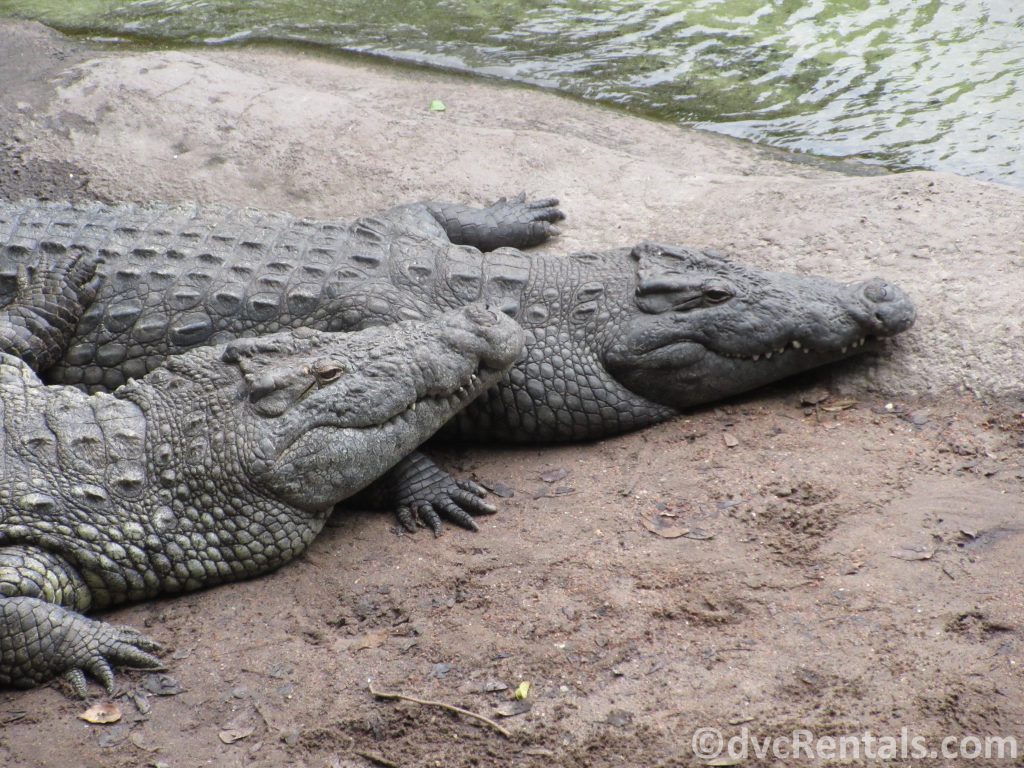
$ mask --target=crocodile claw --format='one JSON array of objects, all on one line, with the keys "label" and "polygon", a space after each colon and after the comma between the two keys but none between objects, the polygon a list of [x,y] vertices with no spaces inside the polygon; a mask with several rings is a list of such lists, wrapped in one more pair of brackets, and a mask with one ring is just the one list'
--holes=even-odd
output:
[{"label": "crocodile claw", "polygon": [[94,626],[66,650],[68,656],[73,656],[76,666],[66,671],[64,676],[79,697],[87,698],[86,677],[91,677],[100,683],[109,694],[114,692],[114,679],[113,666],[161,670],[165,668],[162,662],[151,653],[161,651],[161,646],[130,627],[115,626],[89,619],[84,619]]},{"label": "crocodile claw", "polygon": [[396,516],[400,524],[409,532],[415,532],[419,526],[429,527],[435,536],[442,535],[444,519],[469,530],[476,531],[480,528],[472,516],[494,514],[498,511],[495,506],[485,500],[486,490],[472,481],[455,479],[445,473],[445,481],[441,487],[433,487],[429,499],[419,498],[397,508]]},{"label": "crocodile claw", "polygon": [[479,530],[473,516],[478,515],[494,514],[498,509],[486,500],[487,490],[473,481],[456,479],[418,451],[400,462],[388,476],[389,494],[394,501],[397,520],[406,531],[414,532],[420,527],[428,527],[435,535],[441,535],[444,519],[470,530]]}]

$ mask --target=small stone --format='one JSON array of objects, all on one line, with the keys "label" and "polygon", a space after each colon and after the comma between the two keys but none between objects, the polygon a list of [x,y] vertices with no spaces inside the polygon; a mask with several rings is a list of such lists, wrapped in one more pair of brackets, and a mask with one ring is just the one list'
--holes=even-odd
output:
[{"label": "small stone", "polygon": [[634,716],[632,712],[617,709],[609,712],[606,718],[605,722],[610,725],[618,727],[622,727],[630,725],[633,721]]}]

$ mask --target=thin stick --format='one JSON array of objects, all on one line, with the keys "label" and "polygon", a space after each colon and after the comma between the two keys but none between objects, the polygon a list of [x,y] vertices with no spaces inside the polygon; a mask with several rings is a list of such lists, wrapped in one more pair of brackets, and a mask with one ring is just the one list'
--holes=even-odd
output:
[{"label": "thin stick", "polygon": [[368,682],[368,687],[370,694],[378,698],[392,700],[402,700],[426,706],[434,706],[472,718],[487,724],[507,738],[511,738],[513,734],[490,718],[462,708],[442,702],[421,699],[398,693],[393,693],[378,691],[373,688],[372,682]]},{"label": "thin stick", "polygon": [[401,768],[398,764],[391,761],[378,754],[362,751],[356,751],[355,754],[363,758],[376,765],[382,766],[385,768]]}]

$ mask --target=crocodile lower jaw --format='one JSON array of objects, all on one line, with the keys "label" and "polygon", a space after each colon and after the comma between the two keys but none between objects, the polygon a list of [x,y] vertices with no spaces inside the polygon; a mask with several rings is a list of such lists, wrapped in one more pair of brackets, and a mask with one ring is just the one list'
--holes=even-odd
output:
[{"label": "crocodile lower jaw", "polygon": [[[733,359],[755,361],[766,360],[770,359],[774,356],[778,356],[790,351],[801,351],[805,354],[810,354],[818,350],[805,346],[797,340],[793,340],[791,343],[767,352],[752,355],[736,354],[732,354],[721,352],[716,353],[723,357]],[[845,355],[851,350],[855,350],[861,347],[867,342],[869,337],[865,336],[847,345],[842,346],[839,351],[840,355]]]}]

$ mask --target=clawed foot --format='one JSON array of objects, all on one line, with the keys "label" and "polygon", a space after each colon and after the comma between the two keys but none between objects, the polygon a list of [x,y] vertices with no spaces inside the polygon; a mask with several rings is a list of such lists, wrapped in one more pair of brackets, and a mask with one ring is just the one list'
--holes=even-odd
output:
[{"label": "clawed foot", "polygon": [[373,507],[394,509],[399,522],[407,531],[414,532],[421,526],[430,528],[435,535],[441,535],[444,518],[470,530],[479,530],[473,515],[495,514],[496,508],[484,499],[488,492],[477,483],[467,480],[457,480],[422,453],[416,451],[402,459],[391,471],[367,489],[363,499]]},{"label": "clawed foot", "polygon": [[87,675],[98,681],[108,693],[113,693],[114,687],[113,665],[124,667],[158,670],[164,669],[162,662],[152,654],[161,651],[160,645],[130,627],[116,626],[93,621],[99,628],[89,644],[79,647],[75,666],[65,672],[64,676],[79,697],[85,698],[87,694]]},{"label": "clawed foot", "polygon": [[419,489],[412,500],[397,507],[396,516],[400,524],[409,532],[416,532],[418,525],[429,527],[436,537],[443,531],[442,517],[467,529],[475,531],[480,530],[472,515],[494,514],[498,509],[484,499],[487,492],[481,485],[469,480],[457,480],[438,468],[439,475],[443,475],[427,486]]},{"label": "clawed foot", "polygon": [[437,203],[425,203],[425,207],[445,231],[452,243],[476,247],[482,251],[492,251],[502,247],[525,248],[541,244],[551,237],[561,233],[554,223],[565,218],[564,214],[557,206],[559,201],[554,197],[527,202],[525,192],[511,198],[502,198],[490,206],[480,209],[457,204]]},{"label": "clawed foot", "polygon": [[509,239],[514,241],[515,247],[529,247],[541,244],[552,237],[559,235],[562,231],[553,223],[565,219],[565,214],[558,208],[559,200],[553,197],[527,201],[525,191],[511,198],[502,198],[483,210],[493,216],[499,227],[507,228]]},{"label": "clawed foot", "polygon": [[17,597],[0,600],[0,682],[23,687],[39,684],[57,675],[63,675],[78,696],[85,698],[87,694],[87,675],[95,679],[111,694],[114,688],[113,665],[138,668],[163,669],[163,664],[153,653],[160,651],[160,646],[132,628],[112,625],[86,617],[73,611],[34,598]]},{"label": "clawed foot", "polygon": [[5,308],[0,326],[0,350],[20,358],[35,370],[43,370],[61,357],[68,337],[72,334],[86,308],[93,302],[100,284],[100,278],[96,275],[97,261],[93,256],[44,258],[31,273],[23,266],[18,268],[17,293],[13,301]]}]

